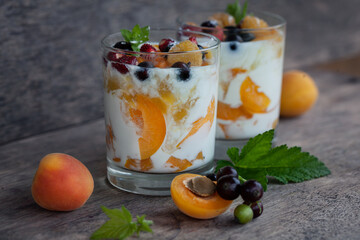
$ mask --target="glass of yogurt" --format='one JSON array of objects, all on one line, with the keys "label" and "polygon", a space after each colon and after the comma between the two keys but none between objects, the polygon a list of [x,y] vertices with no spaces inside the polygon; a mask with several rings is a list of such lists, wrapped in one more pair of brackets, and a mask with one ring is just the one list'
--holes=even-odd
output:
[{"label": "glass of yogurt", "polygon": [[230,14],[223,12],[186,13],[177,20],[181,28],[210,33],[221,40],[220,68],[218,95],[218,104],[216,134],[216,159],[227,159],[226,152],[228,147],[241,147],[251,138],[270,129],[275,129],[279,120],[281,90],[285,39],[285,20],[281,17],[271,13],[259,11],[250,11],[238,24]]},{"label": "glass of yogurt", "polygon": [[135,51],[132,46],[133,42],[126,42],[121,33],[114,33],[102,39],[103,61],[105,121],[106,127],[107,162],[107,176],[110,183],[116,187],[129,192],[148,195],[170,195],[170,183],[177,174],[187,172],[202,174],[206,174],[213,171],[213,166],[216,126],[216,116],[219,67],[219,51],[220,41],[212,35],[184,30],[151,29],[148,41],[141,43]]}]

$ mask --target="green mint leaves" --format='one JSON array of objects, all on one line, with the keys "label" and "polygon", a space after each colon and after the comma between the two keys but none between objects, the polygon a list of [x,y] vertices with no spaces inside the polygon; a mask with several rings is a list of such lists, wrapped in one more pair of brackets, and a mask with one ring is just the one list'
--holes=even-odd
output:
[{"label": "green mint leaves", "polygon": [[136,51],[140,51],[139,46],[143,43],[149,40],[149,35],[150,27],[148,26],[141,28],[137,23],[132,30],[132,31],[125,29],[120,30],[121,33],[125,41],[130,42],[131,45],[133,50]]},{"label": "green mint leaves", "polygon": [[216,172],[222,167],[228,165],[235,168],[240,176],[246,179],[254,179],[261,183],[261,184],[266,192],[268,180],[266,176],[270,176],[285,184],[289,182],[300,182],[328,175],[332,172],[320,161],[314,156],[306,152],[301,152],[301,147],[294,147],[288,148],[285,144],[274,148],[273,149],[271,143],[274,136],[274,130],[271,130],[250,139],[248,142],[243,148],[239,155],[239,148],[229,148],[227,153],[231,160],[232,161],[221,160],[217,162]]},{"label": "green mint leaves", "polygon": [[140,234],[138,233],[142,231],[147,232],[152,232],[152,230],[149,226],[153,224],[153,221],[145,219],[145,215],[137,216],[137,221],[135,222],[132,221],[132,216],[130,212],[123,205],[121,209],[109,209],[103,206],[100,206],[104,212],[110,219],[104,224],[96,231],[92,235],[90,239],[94,240],[101,239],[117,239],[122,240],[128,237],[133,235],[135,233]]},{"label": "green mint leaves", "polygon": [[241,23],[240,22],[246,15],[248,3],[246,0],[242,8],[239,4],[239,0],[236,1],[236,2],[232,4],[228,4],[226,11],[228,13],[234,17],[236,25],[237,24]]}]

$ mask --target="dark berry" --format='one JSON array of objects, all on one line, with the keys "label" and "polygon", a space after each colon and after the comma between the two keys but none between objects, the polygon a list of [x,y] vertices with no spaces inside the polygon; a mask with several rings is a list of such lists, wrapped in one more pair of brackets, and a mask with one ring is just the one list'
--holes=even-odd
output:
[{"label": "dark berry", "polygon": [[246,42],[253,41],[251,40],[255,39],[255,35],[253,33],[249,33],[245,32],[246,33],[240,33],[240,35],[243,41]]},{"label": "dark berry", "polygon": [[112,66],[116,69],[121,73],[124,74],[128,72],[128,69],[126,65],[125,64],[133,65],[137,65],[138,62],[136,58],[137,57],[125,55],[123,56],[117,60],[119,62],[114,62],[113,61]]},{"label": "dark berry", "polygon": [[139,80],[143,81],[147,79],[149,77],[148,70],[150,68],[154,68],[154,67],[153,63],[146,61],[142,62],[137,66],[141,67],[141,69],[136,71],[135,74]]},{"label": "dark berry", "polygon": [[243,39],[240,37],[242,36],[240,36],[235,33],[232,33],[230,34],[226,37],[224,41],[228,42],[232,41],[243,42]]},{"label": "dark berry", "polygon": [[187,64],[183,62],[176,62],[170,67],[175,68],[179,68],[178,76],[181,81],[185,81],[189,80],[190,76],[190,69],[189,64]]},{"label": "dark berry", "polygon": [[132,50],[132,48],[130,42],[122,41],[117,42],[113,47],[116,48],[126,50]]},{"label": "dark berry", "polygon": [[240,193],[242,197],[245,202],[255,202],[261,199],[261,198],[263,194],[263,190],[262,185],[258,182],[254,180],[249,180],[242,184],[240,188]]},{"label": "dark berry", "polygon": [[200,25],[203,27],[216,28],[214,27],[218,26],[218,22],[215,20],[209,20],[204,22]]},{"label": "dark berry", "polygon": [[224,31],[233,32],[235,32],[239,29],[237,27],[233,26],[226,26],[223,28],[227,30]]},{"label": "dark berry", "polygon": [[253,216],[254,214],[253,218],[256,218],[260,216],[263,212],[263,205],[261,201],[256,201],[258,202],[255,202],[248,204],[251,208],[253,212]]},{"label": "dark berry", "polygon": [[238,178],[238,174],[236,170],[233,167],[229,166],[225,166],[221,168],[217,173],[216,178],[219,179],[223,176],[227,176],[228,175]]},{"label": "dark berry", "polygon": [[221,178],[217,178],[217,188],[216,188],[219,195],[221,197],[226,200],[232,200],[236,199],[239,195],[240,185],[241,185],[240,180],[236,177],[229,175],[225,175],[227,176],[222,176]]},{"label": "dark berry", "polygon": [[166,39],[162,39],[159,43],[159,48],[161,52],[168,52],[175,43],[175,40],[174,40],[170,38]]},{"label": "dark berry", "polygon": [[235,219],[237,219],[241,224],[245,224],[249,222],[253,219],[253,213],[252,208],[245,204],[241,204],[236,207],[234,211],[234,215]]},{"label": "dark berry", "polygon": [[232,51],[236,51],[238,47],[236,42],[231,42],[229,46]]},{"label": "dark berry", "polygon": [[215,173],[210,173],[206,175],[206,177],[213,181],[216,181],[216,177]]},{"label": "dark berry", "polygon": [[[204,59],[206,54],[208,53],[204,51],[202,53],[202,59]],[[200,50],[204,49],[201,45],[197,44],[197,45]]]},{"label": "dark berry", "polygon": [[156,52],[156,49],[150,44],[143,44],[140,49],[140,52],[145,52],[149,53],[152,52]]}]

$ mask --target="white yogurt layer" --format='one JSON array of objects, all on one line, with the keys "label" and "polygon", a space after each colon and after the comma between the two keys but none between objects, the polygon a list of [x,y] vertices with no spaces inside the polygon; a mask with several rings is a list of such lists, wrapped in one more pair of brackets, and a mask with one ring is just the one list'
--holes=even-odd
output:
[{"label": "white yogurt layer", "polygon": [[[172,157],[192,163],[186,170],[195,169],[211,161],[214,157],[215,129],[216,108],[214,108],[212,124],[209,120],[190,136],[186,137],[194,126],[194,122],[207,116],[209,105],[216,106],[217,98],[217,84],[218,78],[216,66],[212,65],[191,68],[189,81],[181,81],[178,76],[178,68],[152,68],[148,70],[149,78],[143,81],[139,80],[135,73],[140,67],[133,65],[126,65],[130,73],[122,74],[112,67],[109,61],[104,68],[104,82],[105,120],[107,129],[112,129],[112,134],[111,144],[108,143],[107,154],[108,159],[113,160],[118,166],[125,167],[128,159],[134,159],[140,164],[140,153],[138,141],[141,136],[141,129],[134,123],[129,114],[129,104],[126,99],[134,100],[138,94],[154,100],[155,106],[166,106],[166,110],[162,111],[166,126],[166,133],[162,144],[150,158],[152,166],[146,172],[168,173],[183,170],[167,161]],[[108,89],[109,82],[116,83],[118,87]],[[130,169],[141,171],[141,167],[137,166]]]},{"label": "white yogurt layer", "polygon": [[[276,126],[279,115],[279,108],[281,93],[283,62],[284,39],[282,35],[281,40],[277,39],[273,39],[245,42],[221,42],[220,69],[218,97],[221,102],[230,105],[233,109],[243,105],[240,94],[240,88],[245,79],[248,77],[259,87],[258,91],[263,93],[270,99],[270,103],[267,107],[265,113],[252,113],[251,118],[240,117],[235,120],[231,120],[217,119],[216,137],[219,139],[243,139],[253,137]],[[237,68],[245,70],[233,77],[231,70]]]}]

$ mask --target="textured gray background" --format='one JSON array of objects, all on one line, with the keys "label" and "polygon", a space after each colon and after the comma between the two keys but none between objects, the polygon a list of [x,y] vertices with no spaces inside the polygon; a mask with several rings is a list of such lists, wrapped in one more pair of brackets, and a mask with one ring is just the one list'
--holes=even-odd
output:
[{"label": "textured gray background", "polygon": [[[182,12],[189,9],[221,9],[233,0],[220,1],[216,0],[153,0],[90,0],[72,1],[50,0],[0,0],[0,144],[52,130],[95,120],[102,117],[102,94],[101,87],[100,42],[101,38],[124,27],[129,28],[136,24],[156,26],[175,26],[175,18]],[[280,0],[271,1],[265,0],[251,0],[250,5],[254,8],[270,11],[282,15],[288,22],[287,44],[285,56],[285,69],[294,68],[360,52],[360,4],[358,0],[333,1],[321,0],[310,1],[294,0],[290,1]]]}]

